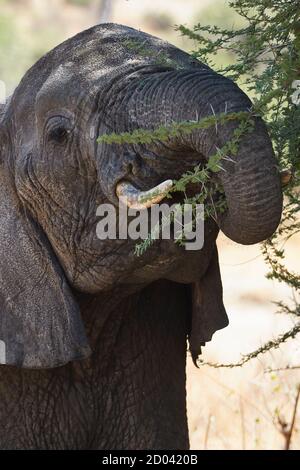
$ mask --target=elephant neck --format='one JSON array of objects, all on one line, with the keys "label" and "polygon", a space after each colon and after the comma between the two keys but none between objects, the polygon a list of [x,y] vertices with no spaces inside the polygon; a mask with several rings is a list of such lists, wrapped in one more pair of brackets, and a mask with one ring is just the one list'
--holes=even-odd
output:
[{"label": "elephant neck", "polygon": [[82,297],[79,301],[83,318],[93,353],[89,359],[72,365],[82,383],[94,383],[98,394],[94,397],[103,420],[99,425],[102,429],[102,439],[107,439],[108,448],[142,448],[160,448],[179,449],[188,447],[188,438],[186,408],[186,340],[188,328],[188,296],[186,287],[170,281],[157,281],[140,291],[121,299],[116,296]]}]

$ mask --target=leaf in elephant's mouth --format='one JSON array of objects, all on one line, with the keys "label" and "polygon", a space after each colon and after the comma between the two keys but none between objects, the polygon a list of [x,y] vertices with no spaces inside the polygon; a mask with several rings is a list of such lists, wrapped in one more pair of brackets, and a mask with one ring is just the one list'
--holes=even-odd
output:
[{"label": "leaf in elephant's mouth", "polygon": [[212,204],[210,203],[218,204],[221,200],[225,201],[225,195],[223,189],[219,184],[213,183],[210,186],[206,185],[205,186],[201,183],[191,183],[186,186],[185,191],[177,191],[171,192],[169,196],[163,200],[166,201],[170,200],[170,203],[178,203],[182,204],[186,202],[190,202]]}]

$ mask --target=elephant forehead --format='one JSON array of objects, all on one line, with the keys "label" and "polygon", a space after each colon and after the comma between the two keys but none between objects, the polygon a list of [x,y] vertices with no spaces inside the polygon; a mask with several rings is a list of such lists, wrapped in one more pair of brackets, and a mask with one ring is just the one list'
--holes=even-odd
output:
[{"label": "elephant forehead", "polygon": [[132,72],[151,66],[176,69],[194,66],[199,67],[199,63],[194,64],[194,60],[186,53],[157,38],[125,26],[111,24],[96,26],[73,37],[58,46],[39,60],[27,73],[13,95],[11,108],[12,117],[22,145],[32,138],[33,132],[32,127],[36,124],[39,117],[49,109],[65,107],[71,111],[90,107],[83,105],[94,99],[98,92],[104,95],[118,79],[128,76]]},{"label": "elephant forehead", "polygon": [[73,37],[58,46],[40,60],[28,71],[17,90],[15,96],[20,98],[20,94],[27,96],[27,94],[36,95],[40,93],[41,89],[53,88],[53,83],[57,82],[63,84],[75,79],[82,84],[91,81],[108,78],[110,80],[116,74],[120,73],[122,69],[132,65],[146,65],[153,64],[170,67],[185,66],[191,63],[191,57],[186,53],[160,39],[128,27],[114,24],[96,26]]},{"label": "elephant forehead", "polygon": [[52,108],[66,106],[70,108],[77,107],[80,101],[88,101],[89,98],[93,99],[112,79],[118,75],[122,75],[122,70],[127,69],[132,60],[124,61],[118,66],[110,67],[105,64],[97,63],[91,59],[91,63],[89,62],[79,64],[77,61],[69,61],[59,65],[52,72],[41,86],[36,95],[35,104],[35,108],[37,116],[41,114],[46,113]]},{"label": "elephant forehead", "polygon": [[[40,89],[37,94],[35,103],[37,116],[39,117],[39,113],[43,112],[53,106],[57,105],[61,106],[66,99],[70,97],[70,93],[74,95],[79,88],[79,84],[76,80],[76,65],[72,62],[68,62],[64,64],[60,64],[54,72],[52,72]],[[66,91],[70,92],[66,94]]]}]

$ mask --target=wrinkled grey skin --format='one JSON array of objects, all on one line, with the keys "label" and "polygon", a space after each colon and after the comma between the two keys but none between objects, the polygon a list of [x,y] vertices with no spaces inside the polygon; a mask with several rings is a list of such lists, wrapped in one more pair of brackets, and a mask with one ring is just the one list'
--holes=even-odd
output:
[{"label": "wrinkled grey skin", "polygon": [[106,24],[90,29],[65,42],[40,60],[25,76],[14,94],[0,112],[0,192],[0,358],[5,365],[0,366],[0,446],[4,449],[165,449],[184,449],[188,447],[185,393],[185,361],[188,336],[192,357],[196,359],[204,342],[211,339],[213,332],[227,325],[215,241],[220,227],[232,240],[246,244],[256,243],[270,236],[278,225],[282,204],[280,182],[269,137],[261,120],[257,119],[254,132],[243,138],[235,163],[222,161],[224,169],[218,176],[224,187],[229,210],[217,223],[210,219],[205,226],[205,245],[199,252],[189,252],[170,241],[157,242],[140,259],[133,255],[134,241],[99,241],[96,236],[96,207],[103,202],[118,203],[115,192],[117,183],[125,178],[141,189],[148,189],[169,178],[176,178],[196,164],[202,163],[229,139],[237,122],[171,139],[166,144],[117,146],[96,143],[97,136],[107,132],[130,131],[137,128],[150,128],[175,121],[199,119],[214,113],[248,110],[252,103],[236,85],[176,48],[154,37],[120,25]]}]

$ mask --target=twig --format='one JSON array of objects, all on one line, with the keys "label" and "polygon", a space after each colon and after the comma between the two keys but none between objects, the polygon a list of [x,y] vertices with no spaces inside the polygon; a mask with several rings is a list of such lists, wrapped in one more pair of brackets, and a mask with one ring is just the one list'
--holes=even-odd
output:
[{"label": "twig", "polygon": [[227,364],[207,362],[200,359],[197,362],[200,367],[206,365],[215,368],[228,368],[241,367],[245,364],[251,360],[264,353],[271,350],[277,349],[290,338],[294,338],[300,331],[300,321],[295,326],[281,335],[280,335],[274,340],[269,341],[262,346],[256,350],[246,355],[242,356],[241,360],[235,363],[227,363]]},{"label": "twig", "polygon": [[265,373],[277,372],[295,370],[300,369],[300,365],[293,366],[287,365],[288,366],[272,369],[274,368],[269,368],[265,370]]},{"label": "twig", "polygon": [[289,450],[290,448],[291,441],[293,432],[295,427],[296,418],[298,403],[299,403],[300,389],[300,383],[297,388],[297,392],[294,406],[292,419],[291,424],[289,430],[286,434],[286,439],[285,450]]},{"label": "twig", "polygon": [[208,441],[210,429],[211,426],[212,416],[213,415],[209,414],[208,420],[205,433],[204,442],[204,449],[207,450]]},{"label": "twig", "polygon": [[242,449],[245,450],[246,448],[246,435],[245,430],[244,413],[244,409],[242,397],[240,395],[240,409],[241,423],[242,441]]}]

